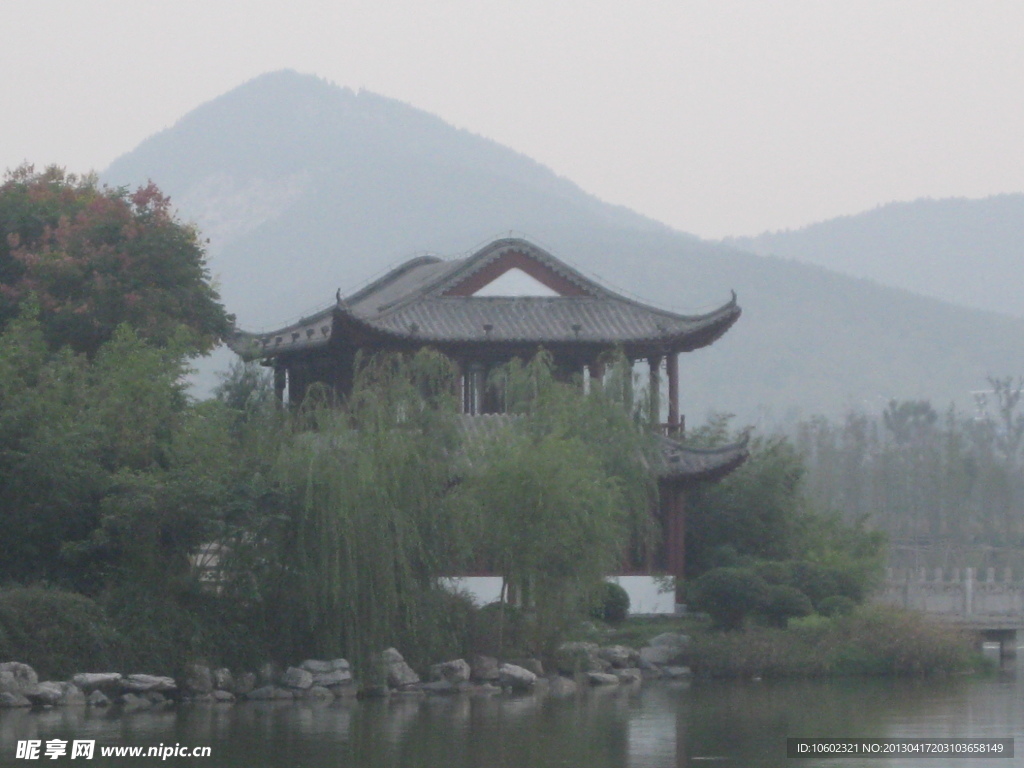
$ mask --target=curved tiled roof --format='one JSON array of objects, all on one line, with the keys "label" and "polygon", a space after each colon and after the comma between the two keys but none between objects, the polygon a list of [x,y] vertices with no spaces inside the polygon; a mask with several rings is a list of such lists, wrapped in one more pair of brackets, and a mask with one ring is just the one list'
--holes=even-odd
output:
[{"label": "curved tiled roof", "polygon": [[[713,481],[723,478],[746,461],[749,456],[748,449],[749,435],[745,435],[738,443],[712,448],[701,448],[689,446],[678,440],[657,434],[657,449],[653,470],[658,478],[674,483],[684,483],[692,481]],[[491,414],[477,415],[461,414],[458,418],[459,427],[470,442],[489,439],[516,422],[519,417],[508,414]]]},{"label": "curved tiled roof", "polygon": [[716,480],[725,476],[741,465],[749,456],[748,449],[748,436],[745,435],[739,443],[713,448],[699,448],[691,447],[669,437],[659,436],[661,465],[656,468],[659,478],[678,481],[695,480]]},{"label": "curved tiled roof", "polygon": [[[285,328],[266,334],[237,334],[230,344],[235,351],[250,357],[267,357],[326,345],[339,328],[357,329],[374,337],[418,343],[470,342],[515,343],[584,343],[606,345],[642,345],[664,352],[683,352],[706,346],[726,332],[742,313],[733,294],[732,300],[708,314],[688,316],[659,309],[610,291],[532,244],[518,239],[497,240],[470,257],[446,261],[433,257],[419,257],[404,264],[349,297],[338,297],[335,305]],[[510,255],[529,260],[573,290],[574,295],[516,297],[457,295],[459,286],[470,282],[501,259]]]}]

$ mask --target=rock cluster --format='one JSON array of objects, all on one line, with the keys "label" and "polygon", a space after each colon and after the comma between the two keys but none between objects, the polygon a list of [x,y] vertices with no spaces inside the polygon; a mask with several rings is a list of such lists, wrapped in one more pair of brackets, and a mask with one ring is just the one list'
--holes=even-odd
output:
[{"label": "rock cluster", "polygon": [[230,703],[242,698],[255,701],[330,701],[362,695],[490,694],[502,691],[527,692],[544,688],[552,697],[576,694],[580,686],[610,686],[639,683],[643,678],[681,679],[690,676],[687,659],[690,638],[679,633],[663,633],[639,650],[620,645],[602,647],[594,643],[568,642],[559,647],[553,659],[554,673],[545,678],[542,663],[536,659],[516,659],[502,663],[496,658],[479,655],[468,660],[455,659],[432,665],[424,682],[395,648],[384,649],[378,657],[380,686],[359,686],[346,659],[311,660],[283,669],[269,662],[256,672],[234,673],[225,668],[212,669],[202,664],[189,664],[179,679],[158,675],[105,672],[76,673],[69,681],[39,681],[36,671],[29,665],[14,661],[0,664],[0,708],[42,706],[86,705],[95,707],[120,706],[126,712],[169,706],[176,701]]}]

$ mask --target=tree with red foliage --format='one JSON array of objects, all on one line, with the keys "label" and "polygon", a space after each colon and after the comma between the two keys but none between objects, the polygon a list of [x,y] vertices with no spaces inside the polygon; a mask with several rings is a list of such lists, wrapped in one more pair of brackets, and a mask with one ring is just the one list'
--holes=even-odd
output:
[{"label": "tree with red foliage", "polygon": [[202,243],[195,228],[176,219],[168,200],[152,182],[133,193],[124,188],[100,187],[94,175],[79,177],[54,166],[38,173],[28,164],[6,174],[0,189],[0,330],[8,324],[31,295],[39,305],[46,340],[52,350],[66,346],[92,357],[122,322],[131,325],[144,340],[162,347],[176,337],[193,355],[207,352],[227,333],[231,322],[211,284]]}]

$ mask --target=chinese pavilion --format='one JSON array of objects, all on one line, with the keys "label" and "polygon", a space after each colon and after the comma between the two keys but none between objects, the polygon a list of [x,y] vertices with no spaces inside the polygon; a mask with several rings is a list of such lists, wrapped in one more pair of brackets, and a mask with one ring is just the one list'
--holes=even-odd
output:
[{"label": "chinese pavilion", "polygon": [[[321,382],[344,394],[351,389],[358,352],[412,351],[428,345],[448,355],[457,365],[463,411],[468,418],[501,412],[501,397],[488,386],[488,371],[517,357],[528,360],[542,347],[551,354],[557,371],[566,376],[577,374],[592,382],[601,380],[607,355],[619,350],[632,362],[647,361],[650,409],[659,425],[662,459],[658,472],[663,550],[645,565],[683,578],[684,492],[695,483],[720,478],[746,460],[745,444],[710,450],[683,446],[684,419],[679,410],[678,354],[708,346],[725,333],[742,314],[735,298],[708,314],[689,316],[658,309],[611,291],[534,245],[521,239],[501,239],[464,258],[448,260],[428,256],[411,259],[348,297],[338,295],[329,307],[280,330],[261,334],[236,333],[229,346],[245,357],[258,358],[273,369],[277,398],[297,404],[312,383]],[[667,380],[666,403],[662,403],[663,375]]]}]

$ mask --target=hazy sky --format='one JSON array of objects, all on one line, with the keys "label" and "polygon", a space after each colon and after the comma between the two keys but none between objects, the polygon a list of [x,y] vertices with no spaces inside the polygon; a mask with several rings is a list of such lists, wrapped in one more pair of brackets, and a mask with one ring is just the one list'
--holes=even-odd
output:
[{"label": "hazy sky", "polygon": [[879,0],[799,1],[575,0],[399,0],[251,0],[4,0],[0,5],[0,166],[58,163],[73,171],[97,170],[195,107],[266,71],[289,68],[399,99],[529,155],[597,195],[701,236],[743,235],[804,224],[895,200],[1024,191],[1024,4],[1020,0],[963,2]]}]

